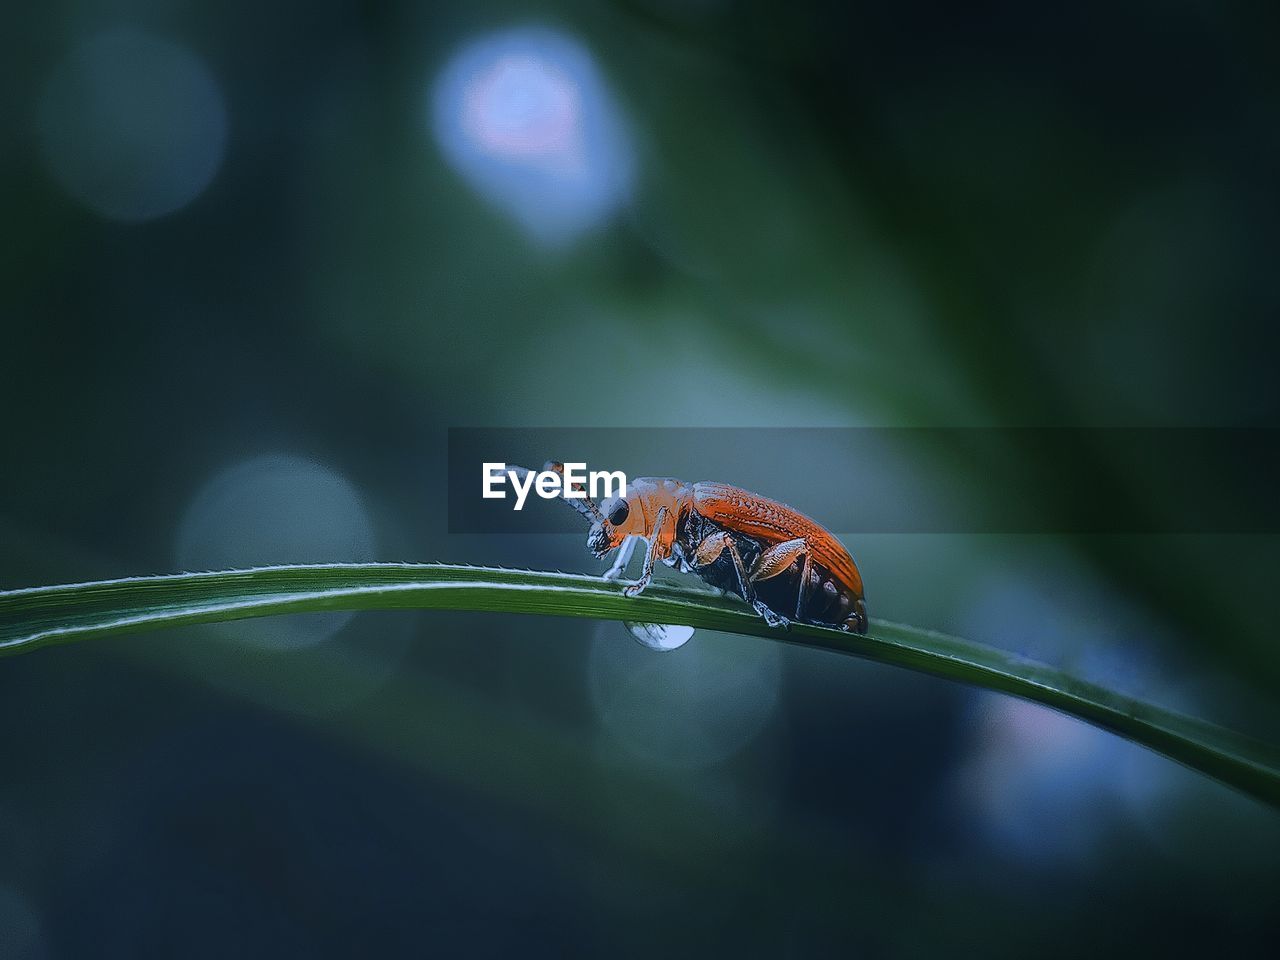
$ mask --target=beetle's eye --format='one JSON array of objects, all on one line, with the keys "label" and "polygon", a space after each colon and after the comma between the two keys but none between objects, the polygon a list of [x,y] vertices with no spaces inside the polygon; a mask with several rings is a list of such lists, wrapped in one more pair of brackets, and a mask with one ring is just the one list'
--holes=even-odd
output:
[{"label": "beetle's eye", "polygon": [[607,518],[611,524],[617,526],[625,522],[629,514],[629,507],[627,501],[620,498],[612,505],[607,514]]}]

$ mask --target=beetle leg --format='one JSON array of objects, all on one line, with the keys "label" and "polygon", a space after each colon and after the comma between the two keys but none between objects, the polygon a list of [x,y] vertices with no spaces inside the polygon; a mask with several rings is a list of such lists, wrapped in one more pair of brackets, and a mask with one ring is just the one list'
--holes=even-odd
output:
[{"label": "beetle leg", "polygon": [[777,544],[762,553],[756,562],[751,578],[753,583],[773,578],[787,571],[798,559],[803,558],[795,611],[795,619],[801,620],[807,595],[812,566],[812,560],[807,541],[802,538],[794,538]]},{"label": "beetle leg", "polygon": [[732,535],[726,531],[717,531],[704,539],[695,550],[694,559],[695,567],[705,566],[715,561],[726,549],[729,553],[738,578],[739,590],[742,597],[771,627],[787,626],[789,621],[772,610],[764,603],[756,599],[753,585],[754,579],[766,579],[774,573],[762,578],[752,576],[748,572]]},{"label": "beetle leg", "polygon": [[634,597],[642,593],[652,580],[655,563],[669,554],[671,547],[671,533],[664,530],[669,512],[665,506],[659,509],[653,528],[654,534],[650,537],[641,578],[635,583],[625,588],[624,594],[629,597]]},{"label": "beetle leg", "polygon": [[714,562],[726,548],[729,541],[729,534],[724,531],[718,531],[703,539],[694,550],[693,564],[696,568],[706,566]]},{"label": "beetle leg", "polygon": [[812,557],[807,551],[804,556],[804,562],[802,567],[800,583],[798,591],[795,615],[795,619],[801,620],[810,585],[810,579],[812,567]]},{"label": "beetle leg", "polygon": [[604,580],[615,580],[623,575],[631,559],[637,543],[641,538],[634,535],[628,535],[624,539],[610,568],[601,575]]},{"label": "beetle leg", "polygon": [[689,573],[692,569],[685,558],[679,542],[675,542],[672,547],[672,551],[670,556],[666,557],[663,561],[666,565],[677,569],[682,573]]},{"label": "beetle leg", "polygon": [[759,581],[767,580],[780,575],[789,569],[799,557],[808,555],[808,543],[802,538],[795,538],[774,545],[759,556],[754,565],[749,579],[753,589],[751,603],[770,626],[789,626],[790,621],[769,608],[762,601],[754,600],[754,584]]},{"label": "beetle leg", "polygon": [[756,611],[766,622],[770,627],[781,627],[785,629],[790,626],[790,620],[778,614],[767,606],[763,601],[756,599],[751,601],[753,607]]},{"label": "beetle leg", "polygon": [[785,627],[789,626],[789,621],[771,609],[762,601],[756,598],[754,587],[754,578],[749,575],[735,543],[731,536],[726,536],[725,545],[733,561],[739,580],[740,589],[743,597],[767,623],[771,627]]},{"label": "beetle leg", "polygon": [[755,600],[754,591],[744,563],[735,543],[731,538],[726,536],[726,547],[729,552],[739,579],[739,584],[744,599],[748,602],[754,604]]},{"label": "beetle leg", "polygon": [[755,564],[751,576],[752,582],[770,579],[785,572],[803,555],[807,556],[808,548],[807,542],[802,538],[794,538],[774,545],[760,555]]},{"label": "beetle leg", "polygon": [[726,549],[730,552],[739,583],[740,592],[744,600],[750,603],[754,601],[754,593],[750,584],[750,578],[732,537],[727,531],[718,531],[703,539],[694,550],[693,564],[695,568],[704,567],[716,561]]}]

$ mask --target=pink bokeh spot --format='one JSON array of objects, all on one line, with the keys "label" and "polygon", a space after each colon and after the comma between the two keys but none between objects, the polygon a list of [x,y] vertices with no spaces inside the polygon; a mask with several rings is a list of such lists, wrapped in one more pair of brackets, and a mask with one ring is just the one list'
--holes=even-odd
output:
[{"label": "pink bokeh spot", "polygon": [[580,173],[584,167],[581,132],[581,97],[572,79],[554,65],[530,55],[513,54],[501,58],[469,82],[464,93],[462,124],[466,133],[479,148],[499,157],[528,161],[542,161],[563,174]]}]

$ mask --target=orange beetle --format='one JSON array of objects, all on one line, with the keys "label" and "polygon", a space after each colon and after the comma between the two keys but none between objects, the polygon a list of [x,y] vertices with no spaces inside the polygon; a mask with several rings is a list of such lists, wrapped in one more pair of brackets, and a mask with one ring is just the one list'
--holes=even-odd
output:
[{"label": "orange beetle", "polygon": [[[612,497],[598,506],[584,495],[567,501],[593,522],[586,543],[597,558],[619,551],[605,578],[621,578],[639,540],[648,542],[641,578],[624,591],[629,596],[638,596],[650,584],[657,561],[700,576],[707,583],[745,599],[770,625],[786,627],[792,620],[865,634],[868,624],[862,578],[853,559],[838,539],[815,521],[781,503],[726,484],[701,481],[692,484],[669,478],[638,478],[629,482],[626,497]],[[563,473],[562,464],[548,463],[547,468]]]}]

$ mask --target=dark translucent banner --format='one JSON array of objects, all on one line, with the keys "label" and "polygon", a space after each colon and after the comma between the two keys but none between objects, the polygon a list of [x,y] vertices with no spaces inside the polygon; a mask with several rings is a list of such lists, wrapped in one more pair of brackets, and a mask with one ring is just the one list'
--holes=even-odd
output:
[{"label": "dark translucent banner", "polygon": [[591,471],[623,471],[629,479],[657,476],[728,483],[791,505],[838,533],[1272,533],[1280,531],[1280,431],[1268,429],[686,428],[455,428],[448,430],[449,528],[451,533],[585,533],[586,521],[563,502],[543,499],[531,488],[520,511],[510,478],[488,488],[506,492],[505,498],[484,498],[486,462],[540,469],[547,460],[582,463]]}]

